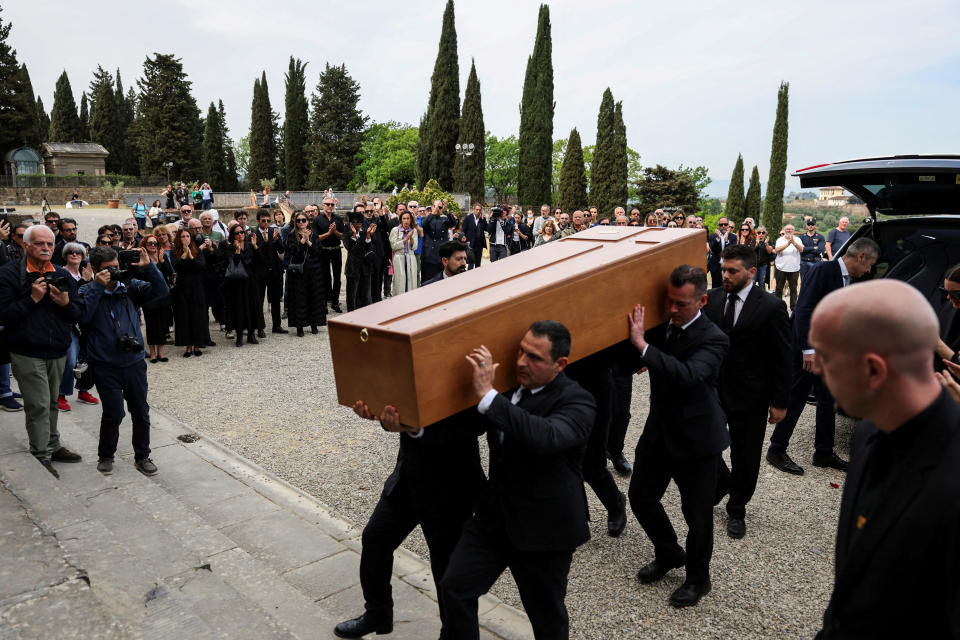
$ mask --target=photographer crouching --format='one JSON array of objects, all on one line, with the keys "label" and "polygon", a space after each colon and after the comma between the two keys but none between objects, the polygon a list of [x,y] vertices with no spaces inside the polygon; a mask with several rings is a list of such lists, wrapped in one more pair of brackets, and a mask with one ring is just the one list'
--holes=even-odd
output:
[{"label": "photographer crouching", "polygon": [[[106,475],[111,474],[119,437],[119,426],[125,414],[123,404],[125,399],[132,418],[132,440],[136,468],[146,475],[156,474],[157,468],[150,458],[150,449],[148,392],[144,346],[138,310],[143,304],[167,295],[169,289],[163,276],[144,249],[117,252],[112,247],[98,246],[90,252],[89,260],[96,274],[93,282],[80,288],[83,310],[80,324],[87,338],[87,353],[103,408],[98,449],[98,471]],[[133,278],[134,272],[145,279]]]}]

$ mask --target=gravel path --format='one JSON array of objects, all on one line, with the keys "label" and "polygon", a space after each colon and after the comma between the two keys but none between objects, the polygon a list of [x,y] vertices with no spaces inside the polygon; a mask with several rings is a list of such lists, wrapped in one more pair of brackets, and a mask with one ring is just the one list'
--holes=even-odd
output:
[{"label": "gravel path", "polygon": [[[747,538],[736,542],[725,535],[726,516],[721,506],[715,509],[715,545],[712,567],[713,591],[695,608],[677,611],[666,602],[670,593],[683,581],[677,570],[656,585],[643,586],[635,581],[636,570],[652,558],[652,547],[631,513],[625,533],[617,540],[606,536],[605,510],[588,487],[587,494],[594,521],[591,525],[593,539],[578,549],[573,559],[567,601],[573,638],[763,638],[812,637],[818,628],[832,587],[833,548],[840,497],[844,474],[810,466],[813,447],[813,408],[809,406],[796,430],[790,452],[807,472],[803,477],[788,476],[763,463],[757,494],[748,507]],[[175,347],[168,347],[169,363],[149,365],[151,404],[202,431],[329,505],[338,515],[360,525],[365,523],[396,460],[397,439],[337,404],[326,330],[301,338],[269,334],[260,346],[234,347],[211,325],[215,346],[198,358],[183,359]],[[649,405],[647,376],[635,377],[633,419],[626,442],[636,444]],[[672,483],[663,502],[682,539],[685,534],[678,495]],[[516,607],[522,606],[509,573],[494,587],[494,594]],[[81,240],[90,238],[84,227],[126,217],[115,212],[97,212],[81,221]],[[849,451],[850,423],[839,419],[836,451],[845,458]],[[405,546],[425,558],[427,548],[418,529]],[[616,478],[625,493],[629,479]]]}]

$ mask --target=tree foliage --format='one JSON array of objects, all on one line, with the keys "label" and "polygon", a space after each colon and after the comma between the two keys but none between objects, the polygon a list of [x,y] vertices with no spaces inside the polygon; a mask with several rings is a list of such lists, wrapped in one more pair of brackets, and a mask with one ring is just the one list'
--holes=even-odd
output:
[{"label": "tree foliage", "polygon": [[486,165],[485,173],[487,185],[493,190],[495,202],[504,202],[517,193],[519,162],[519,142],[517,136],[511,136],[501,139],[488,133],[486,137],[485,151]]},{"label": "tree foliage", "polygon": [[114,79],[111,73],[98,66],[94,73],[94,77],[89,86],[89,92],[91,101],[89,131],[89,140],[102,145],[110,154],[106,160],[106,169],[108,173],[121,173],[122,164],[121,141],[126,132],[121,126],[119,110],[116,100],[116,94],[114,88]]},{"label": "tree foliage", "polygon": [[745,203],[744,218],[749,217],[753,219],[755,223],[759,224],[761,219],[762,210],[761,187],[759,173],[756,164],[752,171],[745,199]]},{"label": "tree foliage", "polygon": [[[615,207],[626,205],[626,198],[619,199],[619,191],[616,181],[618,177],[618,149],[617,130],[614,98],[608,86],[603,93],[597,120],[597,134],[591,169],[590,196],[590,205],[597,207],[599,213],[606,215],[612,213]],[[624,179],[624,190],[626,185]]]},{"label": "tree foliage", "polygon": [[730,220],[735,221],[734,224],[738,224],[745,216],[744,175],[744,168],[742,155],[738,154],[738,158],[731,177],[726,203],[725,213]]},{"label": "tree foliage", "polygon": [[48,141],[55,142],[80,142],[82,135],[77,107],[67,73],[64,70],[56,82]]},{"label": "tree foliage", "polygon": [[689,212],[697,211],[698,193],[696,185],[692,177],[688,174],[666,168],[660,165],[644,168],[644,176],[639,185],[638,198],[638,205],[642,211],[652,211],[658,208],[673,207],[680,207]]},{"label": "tree foliage", "polygon": [[481,99],[481,90],[474,63],[472,62],[465,91],[460,121],[458,143],[463,144],[473,143],[475,147],[471,156],[467,158],[464,166],[461,156],[457,154],[454,165],[454,179],[459,188],[461,178],[465,192],[470,194],[472,202],[485,202],[485,184],[484,180],[485,166],[485,132]]},{"label": "tree foliage", "polygon": [[424,187],[417,191],[410,189],[405,189],[388,198],[386,204],[391,210],[395,210],[398,203],[407,203],[414,199],[422,205],[430,205],[436,200],[446,200],[449,211],[459,218],[461,215],[462,211],[458,203],[452,198],[451,194],[441,189],[439,183],[433,179],[427,181]]},{"label": "tree foliage", "polygon": [[[12,28],[12,23],[0,21],[0,156],[10,149],[22,145],[24,140],[35,146],[44,140],[38,139],[38,122],[32,87],[26,67],[18,63],[16,52],[7,41]],[[45,131],[42,137],[46,138]]]},{"label": "tree foliage", "polygon": [[89,127],[90,117],[88,100],[86,92],[81,93],[81,99],[79,113],[82,140],[86,141],[90,140]]},{"label": "tree foliage", "polygon": [[37,122],[36,127],[36,140],[40,143],[48,139],[50,124],[50,118],[45,109],[41,97],[37,95],[36,104],[36,118]]},{"label": "tree foliage", "polygon": [[232,145],[235,161],[237,177],[242,177],[245,183],[247,182],[249,173],[249,135],[241,137]]},{"label": "tree foliage", "polygon": [[537,31],[532,55],[528,59],[520,108],[518,188],[518,201],[525,206],[539,206],[544,203],[550,204],[552,195],[552,169],[554,98],[551,25],[548,5],[541,4],[539,10]]},{"label": "tree foliage", "polygon": [[136,131],[134,125],[137,97],[132,85],[124,94],[123,85],[118,68],[115,75],[116,88],[115,97],[120,134],[120,145],[117,155],[122,173],[134,174],[138,171],[139,161],[138,154],[135,142],[136,138]]},{"label": "tree foliage", "polygon": [[229,131],[226,121],[225,110],[222,100],[218,100],[218,116],[220,123],[224,149],[224,165],[225,171],[224,180],[224,184],[219,187],[222,191],[235,191],[239,190],[237,159],[236,161],[234,146],[229,135]]},{"label": "tree foliage", "polygon": [[136,137],[139,153],[140,175],[165,175],[164,162],[172,162],[174,174],[186,178],[198,175],[200,168],[200,144],[202,137],[202,128],[199,109],[191,91],[192,83],[184,72],[180,59],[170,54],[155,53],[153,58],[148,56],[144,61],[142,78],[137,81],[138,90],[137,99]]},{"label": "tree foliage", "polygon": [[427,173],[418,175],[419,182],[424,183],[430,178],[436,179],[443,188],[452,188],[454,183],[453,174],[455,155],[455,146],[460,132],[459,73],[456,32],[453,0],[448,0],[443,15],[439,46],[431,81],[431,87],[427,112],[425,119],[427,134],[420,142],[425,148]]},{"label": "tree foliage", "polygon": [[564,211],[572,211],[588,207],[587,190],[587,181],[580,135],[575,127],[571,132],[565,146],[559,181],[559,195],[556,204]]},{"label": "tree foliage", "polygon": [[227,190],[228,174],[226,163],[226,151],[224,134],[219,112],[216,106],[210,102],[204,124],[204,133],[201,151],[201,170],[202,180],[208,182],[214,189]]},{"label": "tree foliage", "polygon": [[377,191],[389,190],[394,187],[401,188],[406,184],[414,185],[416,178],[416,166],[417,128],[391,121],[383,123],[372,123],[365,132],[359,155],[364,161],[356,167],[354,179],[350,186],[354,189]]},{"label": "tree foliage", "polygon": [[285,77],[285,114],[283,128],[283,141],[285,185],[290,190],[301,190],[305,187],[307,178],[307,157],[306,148],[309,131],[308,106],[306,95],[306,64],[291,55],[288,71]]},{"label": "tree foliage", "polygon": [[276,136],[266,77],[264,71],[259,79],[255,80],[251,110],[251,126],[249,135],[250,157],[248,166],[247,181],[249,188],[260,189],[262,179],[274,179],[277,173],[275,140]]},{"label": "tree foliage", "polygon": [[311,168],[310,183],[315,189],[344,189],[354,177],[367,120],[358,107],[360,87],[347,72],[345,65],[333,66],[327,64],[320,76],[318,84],[311,100],[312,110],[310,132],[310,164]]},{"label": "tree foliage", "polygon": [[779,89],[775,122],[773,132],[769,174],[762,218],[762,222],[771,234],[777,233],[782,225],[783,217],[783,199],[787,166],[788,128],[788,101],[789,83],[781,82]]}]

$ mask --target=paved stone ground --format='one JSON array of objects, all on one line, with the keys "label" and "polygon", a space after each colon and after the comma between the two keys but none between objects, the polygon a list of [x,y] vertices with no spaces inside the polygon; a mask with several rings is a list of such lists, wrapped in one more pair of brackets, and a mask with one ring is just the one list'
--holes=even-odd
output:
[{"label": "paved stone ground", "polygon": [[[791,477],[763,464],[757,495],[748,510],[746,539],[734,542],[725,536],[725,515],[720,507],[715,512],[716,535],[712,569],[714,590],[697,608],[676,612],[665,601],[683,577],[674,571],[658,585],[641,586],[634,580],[635,571],[652,557],[652,547],[632,516],[623,537],[615,540],[606,537],[604,510],[588,488],[593,538],[575,553],[567,599],[574,638],[689,638],[712,637],[768,638],[809,637],[816,632],[832,586],[833,546],[843,473],[810,467],[813,432],[813,408],[803,415],[791,446],[792,456],[808,470],[804,477]],[[221,346],[207,350],[201,359],[172,357],[168,364],[150,365],[151,403],[229,447],[329,506],[332,512],[359,526],[367,519],[396,457],[396,440],[337,405],[325,329],[319,335],[302,338],[269,335],[264,344],[236,349],[214,333]],[[633,420],[627,439],[629,447],[636,443],[648,406],[646,377],[635,377]],[[677,493],[672,484],[663,502],[681,537],[685,534]],[[493,593],[511,605],[522,606],[508,574],[494,588]],[[844,457],[849,451],[850,424],[840,421],[837,450]],[[82,238],[86,224],[95,225],[126,214],[92,212],[80,225]],[[426,558],[426,547],[417,530],[406,547]],[[360,605],[359,593],[346,591],[343,598],[353,601],[351,611]],[[625,492],[629,479],[617,479]]]}]

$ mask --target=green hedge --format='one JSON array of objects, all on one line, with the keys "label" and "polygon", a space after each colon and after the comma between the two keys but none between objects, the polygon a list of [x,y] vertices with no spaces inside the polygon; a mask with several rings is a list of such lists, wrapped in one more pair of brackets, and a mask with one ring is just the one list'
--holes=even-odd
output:
[{"label": "green hedge", "polygon": [[406,203],[412,200],[416,200],[421,206],[432,205],[434,200],[446,200],[449,211],[453,213],[460,219],[462,212],[459,205],[450,194],[442,190],[436,180],[431,179],[427,183],[424,189],[419,191],[404,190],[388,198],[386,204],[392,211],[396,211],[397,204],[401,202]]}]

